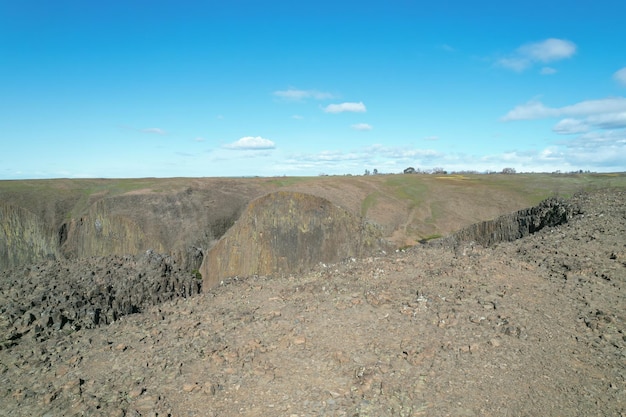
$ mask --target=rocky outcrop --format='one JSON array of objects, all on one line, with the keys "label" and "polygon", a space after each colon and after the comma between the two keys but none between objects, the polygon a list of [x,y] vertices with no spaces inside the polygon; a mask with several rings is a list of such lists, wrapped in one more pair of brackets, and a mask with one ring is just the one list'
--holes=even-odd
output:
[{"label": "rocky outcrop", "polygon": [[0,350],[15,345],[25,336],[39,340],[45,339],[61,330],[69,332],[111,323],[126,315],[143,311],[147,307],[180,297],[187,297],[200,293],[202,283],[198,276],[185,271],[170,257],[150,251],[136,257],[121,256],[94,257],[77,261],[63,259],[41,262],[19,270],[0,272]]},{"label": "rocky outcrop", "polygon": [[259,198],[251,202],[236,223],[209,252],[205,258],[201,268],[205,288],[213,287],[226,277],[277,274],[289,274],[299,272],[319,263],[332,263],[346,258],[363,256],[385,246],[378,228],[325,199],[304,193],[279,191]]},{"label": "rocky outcrop", "polygon": [[486,247],[502,242],[513,241],[532,234],[546,227],[552,227],[567,223],[572,216],[580,211],[578,207],[566,201],[555,198],[551,198],[543,201],[537,206],[500,216],[495,219],[474,224],[460,230],[445,238],[432,241],[433,245],[456,246],[465,243],[474,242]]},{"label": "rocky outcrop", "polygon": [[54,236],[39,217],[26,209],[5,203],[0,205],[0,267],[11,268],[38,259],[55,259],[59,257],[58,244]]},{"label": "rocky outcrop", "polygon": [[[202,262],[203,253],[215,243],[235,221],[251,198],[249,194],[260,195],[261,191],[228,189],[227,184],[195,188],[187,186],[161,192],[157,189],[143,189],[113,194],[110,190],[94,192],[87,183],[83,185],[79,181],[71,184],[79,188],[69,198],[59,190],[58,197],[51,196],[53,191],[42,186],[30,191],[25,185],[17,192],[4,192],[0,187],[0,270],[13,268],[49,259],[77,259],[95,256],[126,255],[138,255],[150,250],[170,256],[186,271],[198,270]],[[93,187],[111,189],[117,183],[112,180]],[[137,183],[141,184],[141,180],[132,180]],[[55,183],[45,183],[52,187]]]}]

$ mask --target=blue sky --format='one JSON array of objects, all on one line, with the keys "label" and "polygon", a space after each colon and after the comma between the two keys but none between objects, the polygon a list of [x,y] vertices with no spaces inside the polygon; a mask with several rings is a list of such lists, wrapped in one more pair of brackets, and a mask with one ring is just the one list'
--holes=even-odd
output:
[{"label": "blue sky", "polygon": [[520,173],[583,170],[602,172],[626,171],[626,2],[622,0],[482,1],[329,1],[111,1],[107,2],[0,0],[0,179],[79,177],[134,177],[362,174],[366,169],[397,173],[405,168],[492,171],[513,167]]}]

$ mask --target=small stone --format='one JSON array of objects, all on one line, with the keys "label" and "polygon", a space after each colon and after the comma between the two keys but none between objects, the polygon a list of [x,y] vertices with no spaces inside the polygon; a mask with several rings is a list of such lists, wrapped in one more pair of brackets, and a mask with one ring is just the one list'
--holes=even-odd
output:
[{"label": "small stone", "polygon": [[117,408],[115,409],[113,409],[109,414],[110,417],[123,417],[125,416],[125,412],[123,409]]},{"label": "small stone", "polygon": [[184,392],[191,392],[197,389],[199,389],[199,385],[196,383],[185,383],[182,388]]},{"label": "small stone", "polygon": [[150,396],[145,396],[147,397],[143,397],[135,402],[134,407],[137,411],[149,411],[154,409],[156,405],[156,401],[154,397]]},{"label": "small stone", "polygon": [[128,393],[128,397],[132,399],[136,398],[142,395],[146,390],[146,389],[142,387],[138,387],[133,389]]},{"label": "small stone", "polygon": [[56,393],[49,393],[45,395],[44,395],[42,400],[44,405],[49,405],[52,401],[56,399],[57,395]]}]

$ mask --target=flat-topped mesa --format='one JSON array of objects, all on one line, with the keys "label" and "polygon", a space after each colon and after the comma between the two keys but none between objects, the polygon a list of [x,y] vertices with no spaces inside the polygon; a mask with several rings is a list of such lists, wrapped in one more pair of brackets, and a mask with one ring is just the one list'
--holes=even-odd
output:
[{"label": "flat-topped mesa", "polygon": [[252,201],[234,225],[205,256],[200,270],[204,278],[203,288],[208,289],[218,284],[226,277],[258,275],[287,274],[300,272],[320,263],[334,263],[350,257],[361,257],[387,247],[379,228],[357,216],[323,198],[303,193],[282,191],[269,194]]}]

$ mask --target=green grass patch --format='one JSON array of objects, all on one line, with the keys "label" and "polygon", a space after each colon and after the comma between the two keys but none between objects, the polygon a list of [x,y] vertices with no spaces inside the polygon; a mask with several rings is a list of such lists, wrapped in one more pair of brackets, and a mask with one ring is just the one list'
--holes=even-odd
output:
[{"label": "green grass patch", "polygon": [[318,177],[275,177],[277,178],[272,178],[266,181],[266,183],[275,186],[279,188],[285,187],[304,182],[309,181]]},{"label": "green grass patch", "polygon": [[392,195],[398,199],[407,201],[410,208],[414,208],[420,204],[429,188],[421,175],[395,175],[387,178],[385,182],[386,186],[390,187]]},{"label": "green grass patch", "polygon": [[368,210],[376,204],[379,196],[381,194],[378,192],[374,192],[369,194],[368,194],[361,204],[361,215],[362,217],[366,217]]},{"label": "green grass patch", "polygon": [[442,237],[442,235],[438,234],[431,234],[419,240],[420,244],[424,244],[431,240],[438,239]]}]

